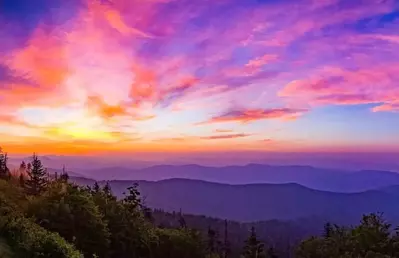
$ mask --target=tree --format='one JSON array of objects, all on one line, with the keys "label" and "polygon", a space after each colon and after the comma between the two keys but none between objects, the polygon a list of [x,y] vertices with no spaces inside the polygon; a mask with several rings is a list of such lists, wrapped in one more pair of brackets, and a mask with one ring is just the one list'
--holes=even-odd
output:
[{"label": "tree", "polygon": [[105,186],[103,187],[103,191],[106,195],[111,196],[112,196],[112,190],[110,185],[109,182],[106,182]]},{"label": "tree", "polygon": [[123,201],[130,209],[135,210],[139,208],[141,208],[141,204],[140,193],[137,188],[138,188],[138,184],[136,183],[135,182],[132,186],[127,188],[128,192],[128,194],[124,193],[125,195],[125,199],[124,197]]},{"label": "tree", "polygon": [[88,192],[76,186],[57,181],[53,181],[45,192],[32,201],[28,209],[28,214],[36,218],[36,222],[41,226],[50,231],[59,233],[65,239],[69,242],[74,244],[86,257],[93,257],[94,254],[100,257],[108,257],[109,247],[109,233],[107,226],[99,209],[92,197]]},{"label": "tree", "polygon": [[23,174],[20,174],[19,177],[18,182],[19,180],[19,184],[23,189],[25,186],[25,178]]},{"label": "tree", "polygon": [[69,176],[66,170],[65,165],[63,165],[62,172],[60,176],[60,180],[64,182],[68,182],[69,178]]},{"label": "tree", "polygon": [[185,228],[187,228],[187,224],[185,219],[182,213],[182,211],[180,208],[178,221],[180,226],[180,227],[184,229]]},{"label": "tree", "polygon": [[151,256],[151,247],[156,240],[152,229],[153,225],[148,222],[144,217],[143,213],[138,209],[134,208],[136,203],[133,198],[131,203],[127,200],[118,200],[114,195],[110,194],[111,190],[109,185],[101,189],[96,182],[93,188],[87,189],[92,195],[95,203],[103,215],[108,227],[110,234],[110,257],[115,258],[142,258],[153,257],[158,258],[155,256]]},{"label": "tree", "polygon": [[[161,258],[201,258],[205,257],[204,248],[202,244],[202,240],[198,232],[187,229],[181,228],[179,229],[156,229],[156,233],[158,240],[156,247],[154,247],[154,257]],[[212,258],[216,258],[218,256],[212,256]]]},{"label": "tree", "polygon": [[28,180],[26,180],[25,185],[28,194],[33,195],[38,195],[44,191],[46,189],[48,181],[47,178],[47,173],[41,162],[41,161],[36,154],[33,154],[32,161],[28,167],[27,172],[28,176]]},{"label": "tree", "polygon": [[264,250],[264,244],[260,242],[257,238],[256,232],[254,227],[252,227],[251,230],[249,238],[245,241],[244,251],[243,253],[243,257],[248,258],[261,258],[266,257]]},{"label": "tree", "polygon": [[19,173],[21,174],[25,174],[27,169],[26,163],[23,161],[22,161],[19,168]]},{"label": "tree", "polygon": [[222,256],[223,258],[227,258],[229,255],[231,251],[230,248],[230,243],[228,239],[228,223],[226,219],[224,222],[224,238],[222,252]]},{"label": "tree", "polygon": [[215,253],[217,252],[218,246],[218,236],[217,232],[210,227],[208,229],[207,237],[208,235],[207,247],[208,255],[210,256]]},{"label": "tree", "polygon": [[68,173],[62,173],[60,176],[60,180],[64,182],[68,182],[69,178],[69,177]]},{"label": "tree", "polygon": [[326,231],[323,237],[313,237],[301,243],[297,251],[297,257],[302,258],[312,258],[323,257],[327,258],[344,257],[353,257],[380,258],[397,257],[399,245],[398,239],[397,239],[391,234],[390,225],[383,219],[381,214],[372,214],[363,216],[359,226],[350,228],[340,227],[336,225],[332,226],[329,223]]},{"label": "tree", "polygon": [[93,188],[94,193],[99,193],[100,191],[100,187],[98,183],[96,182],[95,181]]},{"label": "tree", "polygon": [[8,167],[8,156],[6,152],[5,154],[0,146],[0,179],[8,179],[10,175],[10,171]]},{"label": "tree", "polygon": [[330,237],[333,231],[333,227],[332,227],[331,223],[327,222],[329,223],[327,223],[324,225],[324,229],[323,236],[326,238]]}]

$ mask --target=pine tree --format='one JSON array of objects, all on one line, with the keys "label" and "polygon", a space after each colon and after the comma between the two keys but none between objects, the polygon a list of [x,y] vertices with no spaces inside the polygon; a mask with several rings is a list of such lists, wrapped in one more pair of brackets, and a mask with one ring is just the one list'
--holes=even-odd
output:
[{"label": "pine tree", "polygon": [[[133,186],[127,188],[128,192],[129,193],[123,193],[125,194],[125,198],[122,201],[131,208],[128,209],[135,210],[139,208],[142,208],[141,204],[140,193],[137,188],[138,188],[138,184],[134,182]],[[109,183],[107,183],[106,188],[108,184]]]},{"label": "pine tree", "polygon": [[94,193],[99,193],[100,191],[100,187],[98,183],[96,182],[95,181],[93,188]]},{"label": "pine tree", "polygon": [[66,170],[66,168],[64,164],[62,170],[62,171],[59,177],[58,178],[58,174],[56,172],[55,175],[55,179],[60,181],[63,182],[68,182],[69,178],[69,176]]},{"label": "pine tree", "polygon": [[245,245],[243,255],[243,257],[248,258],[262,258],[266,257],[264,250],[264,244],[260,242],[257,238],[256,232],[254,226],[253,228],[252,226],[251,231],[249,238],[245,241]]},{"label": "pine tree", "polygon": [[19,168],[19,173],[21,174],[25,174],[26,172],[27,167],[25,162],[23,161],[22,161]]},{"label": "pine tree", "polygon": [[10,173],[9,169],[7,165],[8,161],[7,153],[4,153],[0,147],[0,179],[9,179]]},{"label": "pine tree", "polygon": [[187,225],[183,215],[182,216],[182,211],[180,208],[179,214],[179,218],[178,220],[180,227],[185,229],[186,227],[187,229]]},{"label": "pine tree", "polygon": [[323,235],[325,238],[329,238],[331,235],[333,231],[333,226],[332,228],[331,222],[330,224],[329,222],[324,225],[324,230]]},{"label": "pine tree", "polygon": [[223,258],[227,258],[229,255],[231,251],[230,248],[230,244],[228,238],[228,223],[226,219],[224,222],[224,234],[223,251],[222,256]]},{"label": "pine tree", "polygon": [[103,188],[103,192],[106,194],[104,195],[111,196],[112,194],[112,190],[110,185],[108,181],[107,181],[104,187]]},{"label": "pine tree", "polygon": [[270,247],[267,251],[267,257],[270,258],[278,258],[278,254],[277,256],[275,249],[272,247]]},{"label": "pine tree", "polygon": [[212,254],[216,253],[217,233],[217,232],[210,227],[208,229],[208,234],[207,232],[208,238],[208,242],[207,247],[210,258]]},{"label": "pine tree", "polygon": [[36,154],[33,154],[32,161],[28,167],[27,173],[28,175],[28,179],[25,183],[26,189],[28,193],[29,194],[33,195],[37,195],[44,191],[46,189],[47,183],[47,173],[41,162],[41,161]]},{"label": "pine tree", "polygon": [[19,176],[19,184],[23,189],[25,186],[25,179],[24,174],[21,173]]}]

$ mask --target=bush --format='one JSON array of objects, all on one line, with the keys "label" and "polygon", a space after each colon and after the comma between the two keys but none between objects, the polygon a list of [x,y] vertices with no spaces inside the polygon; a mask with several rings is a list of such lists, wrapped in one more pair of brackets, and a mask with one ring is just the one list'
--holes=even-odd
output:
[{"label": "bush", "polygon": [[74,247],[68,243],[56,233],[51,233],[37,225],[29,219],[19,216],[10,216],[4,217],[0,217],[0,234],[8,243],[8,244],[16,254],[19,257],[44,258],[46,257],[50,258],[78,258],[82,257],[80,253],[74,249]]}]

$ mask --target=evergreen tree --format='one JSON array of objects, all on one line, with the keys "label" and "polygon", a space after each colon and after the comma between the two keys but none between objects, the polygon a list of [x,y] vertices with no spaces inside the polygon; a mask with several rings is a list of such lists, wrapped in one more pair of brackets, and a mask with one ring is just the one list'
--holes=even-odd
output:
[{"label": "evergreen tree", "polygon": [[46,189],[48,181],[47,180],[47,175],[46,170],[43,166],[41,162],[41,161],[36,154],[33,154],[32,161],[27,172],[28,176],[28,180],[25,183],[26,189],[29,195],[38,195]]},{"label": "evergreen tree", "polygon": [[69,176],[66,170],[65,165],[63,165],[62,172],[60,176],[60,180],[64,182],[68,182],[69,178]]},{"label": "evergreen tree", "polygon": [[100,187],[98,183],[96,182],[95,181],[93,188],[94,193],[99,193],[100,191]]},{"label": "evergreen tree", "polygon": [[251,230],[249,238],[245,241],[245,245],[243,255],[244,258],[262,258],[266,257],[264,250],[264,244],[260,242],[257,238],[256,232],[254,227],[252,227]]},{"label": "evergreen tree", "polygon": [[333,227],[332,227],[331,223],[327,222],[329,223],[327,223],[324,225],[324,229],[323,236],[326,238],[330,237],[333,231]]},{"label": "evergreen tree", "polygon": [[19,177],[19,184],[23,189],[25,186],[25,178],[23,174],[20,174]]},{"label": "evergreen tree", "polygon": [[277,256],[275,249],[273,247],[269,247],[271,248],[268,248],[267,253],[267,257],[270,258],[278,258],[278,254]]},{"label": "evergreen tree", "polygon": [[103,192],[108,196],[112,196],[112,190],[110,185],[109,182],[106,182],[105,186],[103,188]]},{"label": "evergreen tree", "polygon": [[207,234],[208,236],[208,241],[207,246],[208,252],[210,256],[216,252],[217,250],[217,232],[210,227],[209,226]]},{"label": "evergreen tree", "polygon": [[68,173],[62,173],[60,176],[60,180],[64,182],[68,182],[69,178],[69,177]]},{"label": "evergreen tree", "polygon": [[184,229],[184,228],[188,228],[187,227],[186,221],[183,215],[182,214],[181,208],[179,212],[179,217],[178,221],[180,225],[180,227]]},{"label": "evergreen tree", "polygon": [[4,153],[0,146],[0,179],[8,179],[10,175],[10,172],[7,164],[8,162],[8,160],[7,153]]},{"label": "evergreen tree", "polygon": [[19,168],[19,173],[21,174],[25,174],[27,169],[26,163],[23,161],[22,161]]},{"label": "evergreen tree", "polygon": [[224,239],[223,243],[222,256],[223,258],[227,258],[231,252],[230,245],[228,238],[228,223],[226,219],[224,222]]},{"label": "evergreen tree", "polygon": [[127,188],[128,192],[128,194],[124,193],[125,195],[125,199],[124,197],[123,201],[131,210],[136,210],[139,208],[141,208],[141,204],[140,193],[137,188],[139,184],[135,183],[132,186]]}]

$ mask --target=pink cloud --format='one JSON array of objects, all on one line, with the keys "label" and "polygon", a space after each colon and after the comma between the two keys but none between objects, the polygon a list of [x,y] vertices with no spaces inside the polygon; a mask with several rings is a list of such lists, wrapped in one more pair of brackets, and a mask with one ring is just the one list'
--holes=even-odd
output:
[{"label": "pink cloud", "polygon": [[274,109],[256,109],[250,110],[234,111],[228,112],[219,116],[212,117],[210,120],[200,123],[201,124],[207,124],[220,123],[233,122],[246,123],[259,120],[270,119],[284,119],[295,118],[307,111],[300,109],[280,108]]},{"label": "pink cloud", "polygon": [[251,134],[245,134],[242,133],[238,134],[231,134],[215,135],[205,137],[201,137],[201,139],[212,140],[229,139],[241,138],[251,136]]},{"label": "pink cloud", "polygon": [[278,57],[277,55],[270,54],[266,54],[266,55],[250,60],[246,65],[246,66],[251,67],[258,68],[271,62],[277,61]]},{"label": "pink cloud", "polygon": [[233,130],[227,129],[216,129],[215,132],[220,133],[229,133],[233,132]]},{"label": "pink cloud", "polygon": [[388,64],[390,65],[376,66],[362,69],[352,70],[347,70],[340,68],[329,67],[319,70],[319,74],[309,79],[297,80],[288,84],[279,92],[279,96],[293,100],[298,99],[302,99],[309,103],[317,105],[326,105],[330,104],[341,105],[371,104],[376,103],[385,103],[379,108],[374,108],[373,111],[387,111],[394,110],[393,104],[399,102],[399,90],[396,84],[399,77],[399,64]]}]

